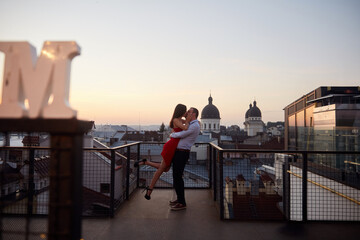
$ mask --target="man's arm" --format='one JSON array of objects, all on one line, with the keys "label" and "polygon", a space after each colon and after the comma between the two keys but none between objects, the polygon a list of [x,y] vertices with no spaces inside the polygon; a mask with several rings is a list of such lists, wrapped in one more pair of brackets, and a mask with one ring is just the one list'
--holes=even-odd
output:
[{"label": "man's arm", "polygon": [[195,124],[191,124],[188,129],[180,132],[175,132],[171,134],[170,133],[170,137],[175,138],[184,138],[190,135],[194,132],[198,130],[198,126],[199,127],[197,123],[193,123]]}]

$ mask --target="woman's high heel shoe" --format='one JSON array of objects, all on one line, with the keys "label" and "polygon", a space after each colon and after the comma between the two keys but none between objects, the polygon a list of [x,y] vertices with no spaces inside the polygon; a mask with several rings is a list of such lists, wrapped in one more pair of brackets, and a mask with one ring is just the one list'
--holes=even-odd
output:
[{"label": "woman's high heel shoe", "polygon": [[151,197],[148,193],[149,190],[151,194],[152,191],[154,190],[152,189],[147,186],[144,190],[145,192],[146,190],[146,193],[144,197],[148,200],[152,199],[151,198]]},{"label": "woman's high heel shoe", "polygon": [[138,167],[141,165],[139,164],[143,162],[145,165],[145,163],[147,160],[148,159],[143,159],[138,161],[137,160],[134,164],[134,167]]}]

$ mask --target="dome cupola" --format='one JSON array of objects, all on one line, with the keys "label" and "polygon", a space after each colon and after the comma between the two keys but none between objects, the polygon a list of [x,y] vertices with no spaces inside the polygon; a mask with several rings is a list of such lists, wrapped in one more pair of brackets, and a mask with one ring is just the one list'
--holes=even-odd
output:
[{"label": "dome cupola", "polygon": [[[248,117],[252,117],[261,118],[261,113],[260,109],[256,106],[256,101],[254,101],[253,104],[253,106],[251,107],[250,108],[246,114],[248,114]],[[251,104],[249,105],[251,106]]]},{"label": "dome cupola", "polygon": [[265,130],[265,125],[262,120],[262,115],[260,110],[257,106],[257,102],[255,100],[252,105],[251,103],[245,115],[245,123],[244,121],[245,131],[246,131],[248,136],[255,136],[260,133],[263,133]]},{"label": "dome cupola", "polygon": [[213,99],[210,94],[210,97],[208,98],[209,104],[204,107],[201,114],[201,119],[220,119],[220,114],[218,108],[216,106],[212,104],[213,100]]},{"label": "dome cupola", "polygon": [[220,114],[218,108],[214,105],[213,104],[213,99],[210,93],[210,95],[208,99],[208,105],[206,105],[203,109],[201,113],[201,131],[204,132],[212,132],[219,133],[220,131]]}]

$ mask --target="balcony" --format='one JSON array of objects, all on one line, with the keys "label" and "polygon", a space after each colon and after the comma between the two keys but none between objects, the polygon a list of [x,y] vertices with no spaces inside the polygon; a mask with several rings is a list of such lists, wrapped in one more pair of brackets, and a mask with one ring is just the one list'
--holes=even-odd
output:
[{"label": "balcony", "polygon": [[[216,239],[234,236],[242,236],[246,239],[285,239],[296,236],[309,239],[320,237],[326,239],[352,238],[359,235],[360,205],[360,181],[358,168],[359,160],[359,152],[327,152],[238,150],[222,149],[212,144],[195,144],[184,174],[188,209],[180,212],[171,212],[168,207],[168,201],[174,198],[171,172],[165,173],[157,184],[150,202],[144,199],[141,190],[150,180],[154,171],[147,166],[133,167],[134,161],[144,158],[159,162],[162,143],[137,142],[115,148],[87,148],[83,150],[82,227],[82,235],[84,239],[111,239],[115,237],[144,239],[157,238],[201,238]],[[1,227],[4,238],[15,236],[32,236],[36,239],[46,239],[49,222],[47,218],[49,202],[49,187],[51,180],[48,175],[52,149],[36,147],[1,147],[0,155],[3,162],[17,167],[20,171],[7,175],[2,170],[2,182]],[[353,166],[352,168],[338,169],[319,163],[318,159],[341,160]],[[274,173],[269,173],[266,168],[272,162]],[[225,219],[242,221],[224,221]]]},{"label": "balcony", "polygon": [[187,210],[174,212],[168,209],[168,201],[174,198],[174,192],[170,189],[157,189],[153,192],[151,201],[145,200],[140,190],[135,191],[130,200],[125,202],[119,211],[115,214],[114,218],[109,219],[87,218],[83,219],[83,236],[85,240],[122,239],[207,239],[211,240],[226,239],[250,239],[254,240],[271,239],[343,239],[357,239],[360,232],[360,222],[305,222],[269,221],[224,221],[219,220],[218,209],[212,198],[211,190],[190,189],[185,191],[188,206]]}]

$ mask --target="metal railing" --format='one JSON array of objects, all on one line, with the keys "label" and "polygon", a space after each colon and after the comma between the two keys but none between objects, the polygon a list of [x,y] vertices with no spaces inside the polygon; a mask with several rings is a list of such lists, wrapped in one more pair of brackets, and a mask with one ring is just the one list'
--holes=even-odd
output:
[{"label": "metal railing", "polygon": [[115,212],[124,200],[128,200],[131,193],[136,189],[137,183],[137,173],[131,167],[140,157],[140,142],[133,143],[114,148],[84,148],[83,169],[83,216],[108,216],[113,217]]},{"label": "metal railing", "polygon": [[[211,189],[219,210],[221,219],[266,220],[337,220],[360,221],[359,203],[360,199],[359,152],[296,151],[248,150],[222,149],[215,144],[195,144],[184,172],[185,188]],[[133,167],[134,162],[144,158],[150,161],[160,162],[163,143],[137,142],[114,148],[83,148],[83,216],[113,216],[123,201],[128,199],[135,189],[149,184],[155,170],[148,166]],[[50,149],[37,147],[0,147],[0,157],[2,162],[1,181],[1,215],[6,216],[40,216],[48,214],[49,197],[48,193],[49,179]],[[172,188],[172,174],[171,170],[161,177],[156,186],[158,188]],[[344,169],[337,169],[323,164],[329,161],[342,161],[351,166]],[[265,171],[270,169],[275,172]]]},{"label": "metal railing", "polygon": [[283,219],[295,221],[325,221],[360,221],[360,172],[358,167],[335,168],[331,161],[351,162],[354,167],[360,162],[360,153],[356,151],[295,151],[261,150],[245,150],[223,149],[216,145],[210,143],[210,162],[213,162],[213,196],[218,205],[221,219],[256,220],[276,220]]},{"label": "metal railing", "polygon": [[[83,148],[82,179],[82,216],[108,216],[113,217],[116,211],[124,200],[128,200],[130,195],[136,188],[145,186],[150,183],[156,169],[148,166],[134,167],[135,161],[145,158],[150,161],[161,162],[161,151],[164,143],[135,142],[114,148]],[[8,216],[44,216],[48,215],[50,175],[49,171],[51,162],[51,149],[46,147],[0,147],[0,158],[2,162],[3,171],[1,171],[1,214]],[[209,169],[211,165],[208,161],[208,144],[196,144],[184,172],[185,188],[211,188],[211,178]],[[155,188],[172,188],[172,169],[162,175]]]},{"label": "metal railing", "polygon": [[[49,170],[51,162],[50,148],[32,147],[0,147],[0,157],[2,162],[1,181],[1,211],[2,215],[16,215],[39,216],[48,214],[49,196],[48,192],[50,181],[50,175]],[[113,216],[116,210],[124,200],[129,199],[129,196],[136,187],[136,183],[137,177],[132,175],[133,173],[130,168],[131,163],[139,159],[139,150],[140,143],[138,142],[111,149],[107,148],[84,148],[83,161],[83,179],[83,216],[100,216],[102,215]]]}]

